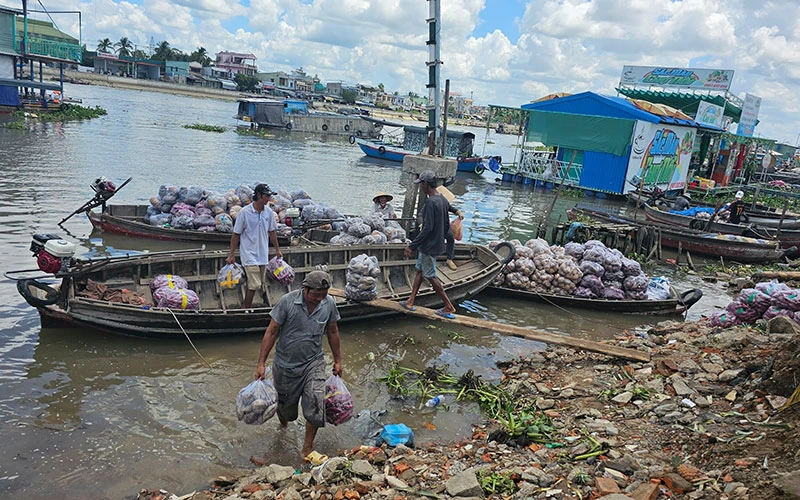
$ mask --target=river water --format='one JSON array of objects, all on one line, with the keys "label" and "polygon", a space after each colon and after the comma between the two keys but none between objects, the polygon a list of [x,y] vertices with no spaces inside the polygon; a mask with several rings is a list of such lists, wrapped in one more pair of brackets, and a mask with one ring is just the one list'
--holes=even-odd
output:
[{"label": "river water", "polygon": [[[165,487],[176,493],[202,488],[215,476],[250,467],[249,456],[266,454],[272,462],[297,465],[303,430],[299,424],[279,433],[274,422],[252,427],[236,422],[234,395],[252,379],[261,336],[194,340],[208,367],[184,340],[137,340],[89,330],[42,329],[37,314],[17,293],[13,281],[0,280],[0,438],[5,452],[0,455],[0,497],[121,498],[135,494],[141,488]],[[245,183],[267,182],[274,188],[305,188],[316,202],[323,201],[345,213],[366,213],[376,192],[389,191],[402,204],[401,167],[366,158],[345,139],[324,139],[277,133],[264,138],[235,134],[235,102],[88,86],[68,86],[67,94],[108,109],[108,116],[82,123],[32,124],[29,131],[0,129],[0,238],[3,271],[36,267],[28,249],[32,233],[58,233],[78,245],[78,256],[88,257],[181,247],[177,244],[151,242],[93,232],[84,214],[73,218],[60,228],[57,223],[91,197],[90,182],[102,175],[118,183],[134,177],[113,202],[142,202],[157,193],[160,184],[197,185],[220,191]],[[483,419],[474,405],[462,404],[419,410],[419,401],[395,401],[375,378],[386,374],[394,361],[413,368],[446,364],[456,376],[471,368],[486,380],[498,380],[495,362],[541,349],[541,344],[482,331],[405,318],[340,325],[345,376],[358,410],[387,411],[378,419],[384,423],[405,422],[415,430],[417,442],[457,440],[470,432],[470,425]],[[511,238],[528,239],[552,200],[549,193],[517,185],[501,185],[489,171],[483,175],[459,174],[452,188],[465,215],[465,239],[476,242]],[[653,323],[652,318],[574,311],[481,295],[459,307],[464,314],[598,340]],[[375,428],[373,421],[365,416],[340,427],[321,429],[315,446],[327,454],[362,443]],[[693,320],[728,301],[722,288],[662,267],[645,271],[669,276],[679,288],[703,287],[707,295],[688,314]],[[514,157],[516,137],[476,129],[476,151],[490,154]],[[196,123],[225,126],[222,134],[185,129],[181,126]],[[564,199],[555,204],[554,218],[576,202]]]}]

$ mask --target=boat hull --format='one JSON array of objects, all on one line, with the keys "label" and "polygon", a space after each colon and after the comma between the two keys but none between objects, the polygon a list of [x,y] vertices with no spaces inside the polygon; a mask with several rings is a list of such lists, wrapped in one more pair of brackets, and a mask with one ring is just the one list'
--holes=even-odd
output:
[{"label": "boat hull", "polygon": [[745,225],[731,224],[717,221],[711,222],[710,227],[707,223],[708,221],[665,211],[656,209],[646,204],[644,208],[646,219],[649,221],[672,226],[695,229],[700,229],[709,232],[715,232],[738,235],[743,235],[749,227]]},{"label": "boat hull", "polygon": [[[411,152],[399,146],[381,141],[356,138],[355,142],[366,156],[372,157],[394,162],[402,162],[405,156],[418,154],[418,152]],[[457,171],[481,174],[485,170],[480,157],[469,157],[471,158],[457,159]]]},{"label": "boat hull", "polygon": [[486,292],[492,294],[569,308],[577,308],[615,313],[620,313],[642,315],[680,315],[689,308],[682,304],[678,298],[663,300],[616,300],[594,299],[538,293],[530,291],[518,290],[505,287],[489,286]]},{"label": "boat hull", "polygon": [[[62,280],[56,304],[43,305],[23,295],[29,303],[37,308],[43,325],[88,327],[123,335],[149,337],[203,336],[262,334],[269,322],[272,306],[287,292],[299,288],[304,275],[319,265],[326,265],[336,288],[345,288],[347,265],[352,258],[363,253],[377,256],[384,276],[379,279],[379,297],[397,301],[408,299],[414,277],[416,259],[404,257],[405,244],[357,245],[345,247],[291,247],[283,251],[284,259],[292,265],[296,274],[292,285],[284,285],[269,279],[266,295],[258,294],[251,309],[239,309],[244,290],[220,290],[215,277],[228,256],[227,250],[169,252],[92,261],[85,270]],[[156,274],[176,274],[184,277],[200,299],[201,309],[197,311],[174,310],[149,306],[124,304],[79,296],[79,291],[89,279],[114,287],[132,290],[149,299],[149,283]],[[492,282],[503,266],[499,256],[483,246],[457,244],[455,259],[459,270],[452,271],[442,262],[436,268],[448,296],[454,303],[476,295]],[[396,313],[339,298],[335,298],[343,322],[379,317]],[[431,287],[426,285],[421,288],[415,303],[427,307],[437,307],[442,303]]]}]

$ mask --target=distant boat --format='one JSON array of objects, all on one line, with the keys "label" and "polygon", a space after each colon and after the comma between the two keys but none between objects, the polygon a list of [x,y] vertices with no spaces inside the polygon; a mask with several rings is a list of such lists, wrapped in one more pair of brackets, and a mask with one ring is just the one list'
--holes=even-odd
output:
[{"label": "distant boat", "polygon": [[310,111],[306,101],[294,99],[279,100],[262,98],[247,98],[238,100],[238,110],[235,118],[248,123],[252,127],[267,128],[280,128],[288,131],[317,133],[321,134],[373,138],[378,137],[381,133],[383,126],[378,120],[374,122],[363,120],[360,115],[347,115]]},{"label": "distant boat", "polygon": [[[402,163],[404,156],[420,154],[427,144],[428,133],[424,127],[408,126],[402,126],[403,132],[403,145],[385,141],[383,135],[373,139],[369,139],[351,136],[350,142],[358,145],[366,156]],[[457,170],[461,172],[470,172],[480,175],[486,170],[482,157],[473,155],[473,148],[475,135],[470,132],[447,131],[446,157],[457,161]]]}]

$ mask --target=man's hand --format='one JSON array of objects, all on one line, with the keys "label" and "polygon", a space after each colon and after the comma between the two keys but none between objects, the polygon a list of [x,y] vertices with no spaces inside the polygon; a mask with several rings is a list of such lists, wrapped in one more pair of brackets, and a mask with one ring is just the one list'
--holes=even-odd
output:
[{"label": "man's hand", "polygon": [[260,363],[257,367],[255,374],[255,380],[264,380],[265,376],[265,370],[266,372],[265,365]]},{"label": "man's hand", "polygon": [[235,264],[235,255],[233,254],[231,254],[227,257],[226,262],[228,264]]},{"label": "man's hand", "polygon": [[457,216],[462,220],[464,219],[464,215],[462,211],[460,210],[457,211]]},{"label": "man's hand", "polygon": [[341,363],[334,363],[333,366],[333,375],[335,375],[341,377],[343,372],[342,368]]},{"label": "man's hand", "polygon": [[278,251],[277,250],[276,255],[277,258],[282,260],[282,252]]},{"label": "man's hand", "polygon": [[411,248],[410,247],[406,247],[404,250],[404,254],[407,258],[411,256],[412,252]]}]

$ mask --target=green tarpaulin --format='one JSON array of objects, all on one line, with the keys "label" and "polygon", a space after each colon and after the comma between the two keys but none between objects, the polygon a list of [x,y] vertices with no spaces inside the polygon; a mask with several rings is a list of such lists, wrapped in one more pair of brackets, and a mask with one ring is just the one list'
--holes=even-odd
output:
[{"label": "green tarpaulin", "polygon": [[527,137],[527,141],[537,141],[549,146],[558,146],[562,148],[608,153],[618,156],[625,156],[631,141],[635,121],[626,119],[543,111],[529,110],[530,114]]}]

